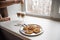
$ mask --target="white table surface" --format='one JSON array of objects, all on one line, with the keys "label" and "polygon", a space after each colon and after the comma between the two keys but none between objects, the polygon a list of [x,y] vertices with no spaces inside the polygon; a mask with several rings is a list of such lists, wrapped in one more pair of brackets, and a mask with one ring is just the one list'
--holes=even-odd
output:
[{"label": "white table surface", "polygon": [[44,32],[44,33],[38,36],[32,37],[28,37],[23,35],[19,32],[20,26],[13,26],[19,22],[17,21],[15,17],[14,20],[4,22],[0,22],[0,24],[1,26],[10,30],[14,32],[27,38],[33,40],[60,40],[60,22],[58,22],[46,19],[34,17],[26,16],[25,19],[25,23],[28,24],[37,24],[41,26],[43,28]]}]

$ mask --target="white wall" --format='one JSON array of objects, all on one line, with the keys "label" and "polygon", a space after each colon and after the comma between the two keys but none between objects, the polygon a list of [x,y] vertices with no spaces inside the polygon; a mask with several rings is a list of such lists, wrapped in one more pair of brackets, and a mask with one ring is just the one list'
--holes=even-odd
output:
[{"label": "white wall", "polygon": [[8,16],[12,19],[14,20],[14,17],[17,17],[16,14],[18,11],[21,11],[21,5],[19,4],[15,4],[7,7],[8,12]]},{"label": "white wall", "polygon": [[59,1],[55,0],[52,0],[52,4],[51,13],[51,17],[56,18],[60,18],[59,9],[59,5],[60,5]]}]

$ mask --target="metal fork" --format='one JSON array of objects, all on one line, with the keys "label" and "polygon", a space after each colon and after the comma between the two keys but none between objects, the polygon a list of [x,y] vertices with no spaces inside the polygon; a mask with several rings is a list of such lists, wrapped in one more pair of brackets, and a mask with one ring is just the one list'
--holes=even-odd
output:
[{"label": "metal fork", "polygon": [[23,26],[23,27],[28,25],[25,24],[20,25]]},{"label": "metal fork", "polygon": [[28,25],[25,24],[19,24],[14,26],[23,26],[23,27]]}]

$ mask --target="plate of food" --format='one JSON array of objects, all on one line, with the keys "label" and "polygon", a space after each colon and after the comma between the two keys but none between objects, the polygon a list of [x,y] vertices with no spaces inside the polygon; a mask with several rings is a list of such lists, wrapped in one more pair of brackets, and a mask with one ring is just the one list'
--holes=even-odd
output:
[{"label": "plate of food", "polygon": [[19,32],[27,36],[37,36],[43,33],[43,30],[41,26],[36,24],[28,24],[28,25],[21,27],[19,31],[21,31]]}]

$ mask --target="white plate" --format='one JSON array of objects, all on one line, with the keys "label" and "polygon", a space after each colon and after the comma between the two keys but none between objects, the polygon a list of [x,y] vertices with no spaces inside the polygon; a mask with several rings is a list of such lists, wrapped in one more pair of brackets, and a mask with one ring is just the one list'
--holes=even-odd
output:
[{"label": "white plate", "polygon": [[40,28],[41,31],[40,32],[36,34],[34,33],[30,34],[26,34],[23,29],[25,27],[21,27],[19,31],[20,31],[21,34],[28,36],[37,36],[42,34],[43,32],[43,30],[41,26]]}]

